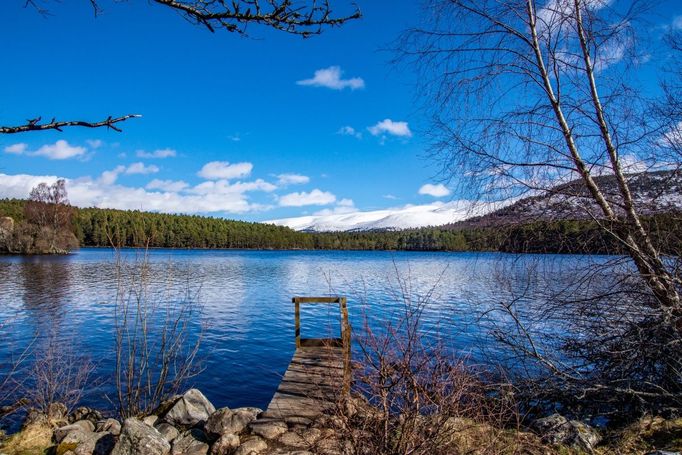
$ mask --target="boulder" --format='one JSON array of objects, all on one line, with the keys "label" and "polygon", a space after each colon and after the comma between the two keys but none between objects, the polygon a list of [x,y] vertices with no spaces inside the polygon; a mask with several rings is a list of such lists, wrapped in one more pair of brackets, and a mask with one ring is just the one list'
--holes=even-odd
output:
[{"label": "boulder", "polygon": [[68,418],[71,423],[82,420],[88,420],[95,424],[103,418],[101,412],[87,407],[78,407],[70,414]]},{"label": "boulder", "polygon": [[154,428],[135,418],[129,418],[124,421],[119,439],[112,452],[112,455],[166,455],[170,453],[171,448],[169,442]]},{"label": "boulder", "polygon": [[109,455],[116,444],[116,439],[113,434],[106,432],[100,433],[90,433],[87,438],[78,445],[73,451],[75,455]]},{"label": "boulder", "polygon": [[174,439],[171,450],[171,455],[206,455],[209,450],[209,446],[207,442],[206,436],[201,430],[193,429],[182,434]]},{"label": "boulder", "polygon": [[316,428],[309,429],[298,432],[289,431],[281,435],[278,440],[282,444],[287,446],[301,449],[310,448],[322,437],[322,431]]},{"label": "boulder", "polygon": [[561,444],[576,449],[592,452],[595,446],[600,442],[601,438],[597,431],[585,423],[573,420],[569,420],[559,414],[554,414],[534,421],[531,426],[541,437],[543,442],[551,444]]},{"label": "boulder", "polygon": [[239,407],[241,408],[236,408],[231,411],[236,412],[243,412],[251,414],[254,416],[254,420],[261,414],[263,413],[263,410],[259,408],[253,407]]},{"label": "boulder", "polygon": [[90,421],[86,420],[81,420],[75,422],[72,424],[60,427],[54,430],[53,436],[55,441],[58,443],[62,441],[69,433],[76,431],[80,431],[84,433],[90,433],[95,431],[95,426]]},{"label": "boulder", "polygon": [[218,440],[213,443],[210,450],[210,455],[230,455],[240,444],[240,440],[238,436],[234,434],[223,434]]},{"label": "boulder", "polygon": [[108,432],[117,437],[120,433],[121,429],[121,425],[119,421],[112,418],[108,418],[108,419],[97,422],[96,429],[97,432]]},{"label": "boulder", "polygon": [[262,438],[254,436],[243,441],[241,445],[236,449],[233,455],[257,455],[262,453],[267,450],[268,446],[266,442]]},{"label": "boulder", "polygon": [[264,420],[259,421],[255,421],[248,426],[252,433],[266,439],[272,440],[277,438],[288,431],[288,427],[285,422],[277,420]]},{"label": "boulder", "polygon": [[161,433],[168,442],[172,442],[175,438],[179,436],[179,431],[173,426],[165,422],[161,422],[156,424],[155,428]]},{"label": "boulder", "polygon": [[210,415],[204,427],[207,432],[215,437],[218,437],[224,434],[238,434],[244,430],[248,424],[255,420],[257,414],[251,411],[238,409],[233,411],[228,408],[222,408]]},{"label": "boulder", "polygon": [[144,423],[151,426],[155,426],[156,423],[159,419],[159,417],[155,415],[150,415],[146,417],[145,417],[142,419]]},{"label": "boulder", "polygon": [[209,416],[215,412],[215,408],[205,396],[198,389],[190,389],[173,405],[165,416],[165,420],[176,426],[193,427],[205,423]]}]

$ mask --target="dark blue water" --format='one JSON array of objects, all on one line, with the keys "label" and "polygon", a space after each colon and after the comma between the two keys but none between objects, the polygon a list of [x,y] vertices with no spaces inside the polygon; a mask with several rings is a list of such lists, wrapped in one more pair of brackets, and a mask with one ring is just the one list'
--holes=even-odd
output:
[{"label": "dark blue water", "polygon": [[[437,332],[442,342],[458,352],[475,356],[487,342],[486,327],[479,318],[493,303],[514,297],[522,290],[529,309],[543,301],[543,297],[571,284],[588,264],[610,260],[605,257],[447,253],[296,251],[152,250],[149,254],[150,267],[149,299],[182,299],[188,291],[202,307],[201,317],[194,321],[191,330],[204,332],[199,354],[204,370],[191,381],[205,393],[216,406],[267,406],[294,351],[294,327],[292,295],[347,295],[349,300],[351,323],[356,331],[361,329],[367,316],[370,325],[378,327],[387,320],[399,317],[407,299],[413,303],[426,301],[423,319],[425,331]],[[116,297],[121,282],[114,252],[107,249],[82,249],[69,256],[41,257],[0,257],[0,322],[4,321],[0,358],[5,366],[31,344],[35,344],[55,331],[70,342],[79,354],[92,359],[96,366],[97,387],[89,389],[84,401],[102,408],[111,407],[105,396],[113,396],[114,331],[113,326]],[[303,336],[330,335],[338,330],[338,312],[335,307],[303,308]],[[141,251],[127,250],[122,253],[124,275],[134,269],[144,255]],[[542,263],[542,273],[527,272]]]}]

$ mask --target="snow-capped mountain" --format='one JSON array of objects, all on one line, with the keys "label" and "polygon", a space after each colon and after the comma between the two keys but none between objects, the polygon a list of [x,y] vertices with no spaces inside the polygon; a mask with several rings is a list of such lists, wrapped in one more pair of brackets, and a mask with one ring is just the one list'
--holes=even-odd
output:
[{"label": "snow-capped mountain", "polygon": [[[502,225],[517,224],[540,220],[548,221],[557,220],[577,220],[603,217],[601,209],[589,193],[582,180],[575,180],[568,183],[556,186],[542,195],[523,198],[505,207],[480,216],[475,216],[452,224],[457,228],[493,227]],[[632,195],[639,214],[644,215],[682,211],[682,171],[661,171],[636,173],[627,176]],[[620,190],[614,175],[595,176],[595,181],[613,208],[622,214]]]},{"label": "snow-capped mountain", "polygon": [[438,202],[426,205],[408,205],[400,207],[371,211],[358,211],[349,213],[337,214],[314,215],[267,221],[266,223],[289,227],[295,230],[317,232],[348,231],[393,230],[450,224],[470,217],[483,215],[501,207],[500,203],[476,203],[466,200],[461,200],[444,203]]},{"label": "snow-capped mountain", "polygon": [[[537,220],[588,219],[601,213],[581,181],[577,180],[554,187],[544,194],[500,203],[486,203],[463,200],[448,202],[437,202],[426,205],[414,205],[371,211],[358,211],[341,214],[314,215],[267,221],[272,224],[289,227],[295,230],[317,232],[344,231],[394,230],[434,226],[444,226],[456,228],[477,227],[486,227],[527,222]],[[657,171],[628,175],[630,187],[640,213],[644,215],[682,210],[682,173],[675,171]],[[607,175],[594,178],[608,199],[618,206],[619,192],[614,176]]]}]

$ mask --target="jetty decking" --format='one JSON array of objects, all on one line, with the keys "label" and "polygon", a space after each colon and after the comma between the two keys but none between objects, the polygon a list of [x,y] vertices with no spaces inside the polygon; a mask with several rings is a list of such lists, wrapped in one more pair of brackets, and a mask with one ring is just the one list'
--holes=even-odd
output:
[{"label": "jetty decking", "polygon": [[[295,325],[296,351],[283,378],[266,411],[267,417],[280,420],[311,419],[328,409],[342,393],[347,393],[350,386],[350,326],[348,320],[347,302],[345,297],[295,297],[291,300],[295,306]],[[339,304],[341,327],[341,338],[301,338],[301,329],[300,316],[301,304]]]}]

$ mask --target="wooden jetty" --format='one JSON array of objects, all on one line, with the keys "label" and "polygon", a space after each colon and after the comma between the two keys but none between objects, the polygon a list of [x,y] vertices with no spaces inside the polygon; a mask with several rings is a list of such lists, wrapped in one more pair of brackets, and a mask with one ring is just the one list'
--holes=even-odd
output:
[{"label": "wooden jetty", "polygon": [[[291,300],[294,305],[296,350],[285,374],[264,415],[268,418],[289,421],[300,419],[312,419],[331,406],[340,395],[349,391],[350,385],[350,326],[348,320],[347,302],[345,297],[295,297]],[[341,326],[340,338],[301,338],[301,304],[335,304],[339,306]]]}]

